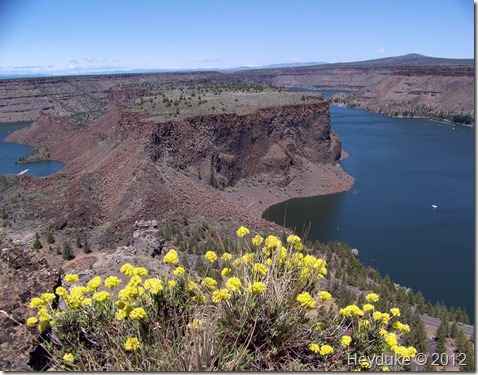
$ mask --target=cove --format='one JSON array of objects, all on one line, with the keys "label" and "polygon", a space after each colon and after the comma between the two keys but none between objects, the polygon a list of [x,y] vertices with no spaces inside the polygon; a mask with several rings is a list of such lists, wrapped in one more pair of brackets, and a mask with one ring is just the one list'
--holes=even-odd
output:
[{"label": "cove", "polygon": [[474,151],[475,129],[421,119],[390,118],[360,110],[337,107],[331,107],[332,128],[342,140],[343,149],[349,153],[349,157],[341,162],[343,169],[355,178],[354,186],[347,192],[309,198],[294,199],[272,206],[263,214],[264,218],[293,229],[300,235],[310,225],[308,240],[325,242],[337,240],[359,250],[359,257],[362,262],[379,270],[382,275],[388,274],[394,282],[423,293],[425,299],[434,302],[445,302],[446,306],[465,307],[472,322],[474,314]]},{"label": "cove", "polygon": [[48,160],[30,163],[22,163],[14,164],[17,162],[23,157],[32,155],[32,151],[28,146],[4,141],[4,138],[15,131],[31,124],[31,122],[19,122],[15,123],[0,123],[0,174],[17,174],[25,170],[30,170],[26,173],[32,176],[48,176],[60,170],[64,167],[63,163],[56,161],[52,161]]}]

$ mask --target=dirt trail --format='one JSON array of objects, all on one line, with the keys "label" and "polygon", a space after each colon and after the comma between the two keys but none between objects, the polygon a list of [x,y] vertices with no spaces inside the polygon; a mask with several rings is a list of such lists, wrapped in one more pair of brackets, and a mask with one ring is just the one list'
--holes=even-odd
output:
[{"label": "dirt trail", "polygon": [[104,258],[107,252],[100,252],[93,252],[86,254],[82,254],[77,256],[73,259],[64,263],[62,267],[65,271],[74,269],[80,271],[89,268],[91,264],[92,269],[98,269],[102,266],[104,262]]}]

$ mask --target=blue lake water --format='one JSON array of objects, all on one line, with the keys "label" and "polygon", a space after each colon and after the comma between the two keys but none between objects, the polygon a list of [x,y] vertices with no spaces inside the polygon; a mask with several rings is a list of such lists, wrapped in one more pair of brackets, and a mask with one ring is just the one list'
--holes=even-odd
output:
[{"label": "blue lake water", "polygon": [[31,163],[22,163],[15,164],[22,157],[32,155],[32,151],[28,146],[16,144],[14,143],[4,142],[4,138],[16,130],[29,125],[31,123],[25,122],[15,123],[4,124],[0,123],[0,174],[17,174],[24,170],[28,169],[27,175],[36,176],[47,176],[56,172],[63,168],[64,164],[56,161],[43,161]]},{"label": "blue lake water", "polygon": [[356,179],[353,188],[347,192],[311,198],[295,199],[270,207],[263,216],[282,225],[286,214],[286,227],[295,228],[300,235],[304,227],[310,226],[309,239],[324,242],[338,240],[358,249],[360,261],[379,270],[382,275],[388,274],[395,282],[423,293],[426,300],[445,302],[447,306],[465,307],[472,321],[474,313],[474,230],[475,226],[474,203],[475,182],[474,167],[475,129],[441,123],[423,119],[405,119],[389,118],[362,110],[332,107],[331,112],[332,127],[342,140],[344,149],[350,156],[341,163],[344,170]]}]

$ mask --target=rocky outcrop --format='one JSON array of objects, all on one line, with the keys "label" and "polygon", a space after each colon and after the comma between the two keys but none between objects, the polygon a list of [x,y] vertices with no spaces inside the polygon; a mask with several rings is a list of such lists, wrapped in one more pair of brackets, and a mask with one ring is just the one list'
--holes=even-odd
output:
[{"label": "rocky outcrop", "polygon": [[150,136],[149,155],[153,161],[160,164],[164,163],[180,170],[188,169],[215,188],[223,189],[233,185],[242,179],[263,174],[269,175],[275,183],[284,186],[288,184],[291,169],[303,169],[303,158],[315,163],[334,163],[339,160],[341,152],[341,143],[330,127],[330,116],[328,103],[322,101],[313,104],[295,105],[262,109],[247,115],[226,114],[213,116],[203,116],[177,121],[167,122],[158,124]]},{"label": "rocky outcrop", "polygon": [[[313,174],[316,165],[331,166],[337,164],[341,154],[341,143],[330,127],[329,102],[319,100],[302,104],[263,108],[244,115],[227,114],[199,116],[183,120],[155,123],[145,120],[146,115],[130,112],[120,105],[114,104],[93,124],[79,128],[56,116],[44,115],[28,129],[15,136],[15,140],[26,143],[40,144],[44,142],[49,145],[52,157],[67,164],[61,171],[45,178],[19,177],[18,191],[23,200],[7,207],[11,222],[40,221],[57,230],[68,228],[81,228],[90,232],[89,242],[108,246],[126,243],[136,220],[142,217],[169,218],[198,215],[208,220],[234,220],[253,229],[269,228],[270,224],[235,198],[222,195],[219,191],[245,180],[257,178],[273,187],[299,187],[289,192],[274,192],[274,196],[286,199],[296,196],[315,195],[346,190],[352,184],[346,173]],[[137,238],[150,254],[161,252],[160,244],[145,238]],[[317,188],[302,189],[307,179],[317,180],[317,174],[321,181]],[[330,175],[338,182],[328,186],[320,175]],[[258,198],[256,204],[265,204],[269,199]]]},{"label": "rocky outcrop", "polygon": [[110,103],[117,102],[133,101],[144,96],[152,95],[151,91],[149,90],[137,88],[130,89],[110,89],[108,93],[108,100]]},{"label": "rocky outcrop", "polygon": [[39,349],[35,350],[37,346],[37,330],[26,326],[26,319],[34,314],[28,307],[30,300],[47,291],[52,292],[58,281],[59,273],[50,267],[42,255],[25,244],[9,242],[0,239],[0,286],[0,336],[0,350],[2,354],[0,360],[0,371],[24,371],[33,370],[30,366],[31,357],[39,354]]}]

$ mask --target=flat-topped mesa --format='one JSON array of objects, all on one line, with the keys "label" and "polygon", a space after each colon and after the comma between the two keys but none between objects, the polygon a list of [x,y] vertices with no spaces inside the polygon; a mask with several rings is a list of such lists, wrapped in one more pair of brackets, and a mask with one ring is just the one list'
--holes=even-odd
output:
[{"label": "flat-topped mesa", "polygon": [[166,164],[182,170],[186,169],[216,188],[222,189],[233,185],[241,179],[266,174],[278,185],[285,186],[289,183],[291,169],[301,170],[304,166],[304,158],[315,164],[336,163],[341,157],[341,141],[330,128],[330,108],[328,102],[320,101],[310,104],[287,105],[260,109],[245,115],[228,114],[199,116],[182,120],[159,123],[152,131],[148,151],[153,162]]}]

